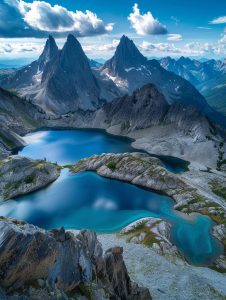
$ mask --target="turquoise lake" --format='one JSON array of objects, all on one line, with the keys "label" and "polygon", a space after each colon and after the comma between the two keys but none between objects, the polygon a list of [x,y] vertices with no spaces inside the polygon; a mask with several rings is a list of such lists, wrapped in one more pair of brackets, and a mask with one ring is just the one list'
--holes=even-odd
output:
[{"label": "turquoise lake", "polygon": [[[211,235],[212,222],[208,217],[199,215],[192,220],[173,209],[174,202],[171,198],[138,187],[130,184],[101,177],[91,172],[86,172],[79,174],[71,174],[65,168],[58,180],[42,190],[0,204],[0,215],[8,216],[24,220],[47,229],[55,227],[60,227],[80,229],[84,228],[103,233],[116,232],[132,222],[145,217],[158,217],[172,224],[171,239],[190,263],[197,265],[209,265],[223,252],[223,246]],[[44,130],[29,134],[25,138],[29,144],[18,152],[22,155],[37,159],[45,159],[62,165],[72,163],[87,156],[108,152],[120,153],[136,151],[131,145],[131,140],[110,135],[98,130]],[[177,173],[184,171],[187,166],[184,161],[168,157],[160,157],[168,170]]]}]

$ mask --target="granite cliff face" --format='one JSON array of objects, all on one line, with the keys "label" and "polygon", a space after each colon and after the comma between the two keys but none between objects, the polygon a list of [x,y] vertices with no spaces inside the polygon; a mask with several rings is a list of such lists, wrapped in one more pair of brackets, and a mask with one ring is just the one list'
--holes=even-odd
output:
[{"label": "granite cliff face", "polygon": [[99,242],[95,233],[88,231],[82,231],[75,236],[71,233],[67,232],[63,229],[46,231],[32,225],[12,219],[3,219],[0,220],[0,227],[2,234],[0,238],[0,285],[9,297],[16,297],[18,290],[20,296],[29,297],[32,299],[48,299],[52,300],[59,299],[80,299],[83,295],[83,299],[105,300],[109,299],[128,300],[147,300],[152,299],[149,292],[146,288],[141,288],[130,280],[122,255],[123,248],[117,247],[108,250],[103,254],[102,246]]}]

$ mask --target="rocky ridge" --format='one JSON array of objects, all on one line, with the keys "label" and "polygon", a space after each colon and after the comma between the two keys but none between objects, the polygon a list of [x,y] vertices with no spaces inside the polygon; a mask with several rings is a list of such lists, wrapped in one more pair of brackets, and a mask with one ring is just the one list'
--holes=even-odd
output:
[{"label": "rocky ridge", "polygon": [[0,223],[1,232],[0,243],[0,285],[3,290],[1,299],[37,299],[43,298],[49,300],[61,299],[65,300],[69,299],[124,300],[146,300],[151,299],[150,293],[147,289],[140,287],[132,281],[129,276],[122,256],[123,250],[120,246],[109,249],[104,253],[95,233],[88,231],[82,231],[75,236],[69,232],[65,232],[64,228],[45,231],[32,225],[12,219],[1,218]]}]

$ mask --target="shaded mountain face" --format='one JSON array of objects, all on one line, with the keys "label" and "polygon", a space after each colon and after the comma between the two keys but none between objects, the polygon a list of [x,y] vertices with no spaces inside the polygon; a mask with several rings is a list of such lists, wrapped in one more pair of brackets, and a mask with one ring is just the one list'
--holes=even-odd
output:
[{"label": "shaded mountain face", "polygon": [[135,130],[150,128],[154,126],[161,126],[172,125],[186,135],[191,136],[197,140],[205,140],[210,133],[212,126],[204,113],[195,106],[191,105],[183,105],[182,103],[176,102],[171,105],[169,105],[164,96],[153,84],[148,84],[133,92],[132,95],[127,95],[114,100],[110,103],[105,105],[102,110],[105,117],[104,123],[109,125],[107,127],[116,126],[120,127],[120,132],[125,133],[131,132]]},{"label": "shaded mountain face", "polygon": [[205,97],[208,103],[212,108],[221,113],[226,117],[226,74],[225,74],[210,80],[199,85],[198,88],[200,91]]},{"label": "shaded mountain face", "polygon": [[36,120],[40,120],[44,118],[45,114],[43,110],[32,103],[26,100],[15,95],[10,92],[0,88],[0,124],[6,126],[14,131],[19,134],[23,134],[37,126]]},{"label": "shaded mountain face", "polygon": [[89,62],[91,68],[95,68],[96,69],[100,68],[103,64],[99,62],[92,59],[90,59]]},{"label": "shaded mountain face", "polygon": [[20,98],[9,92],[1,88],[0,89],[0,159],[1,159],[9,155],[10,151],[15,148],[24,146],[25,144],[23,140],[20,135],[25,133],[38,127],[41,121],[41,120],[45,118],[45,113],[39,108],[33,104],[29,102],[24,99]]},{"label": "shaded mountain face", "polygon": [[203,62],[193,59],[182,57],[177,60],[167,57],[159,60],[162,67],[169,71],[173,72],[189,81],[198,88],[198,85],[226,73],[226,65],[224,61],[217,60],[211,59]]},{"label": "shaded mountain face", "polygon": [[58,48],[53,37],[51,36],[50,35],[46,42],[44,49],[38,60],[35,61],[28,65],[13,72],[7,76],[4,77],[2,81],[0,78],[0,85],[5,88],[8,89],[15,89],[22,88],[26,87],[30,85],[35,85],[36,83],[41,81],[41,79],[42,73],[47,63],[56,56],[58,52]]},{"label": "shaded mountain face", "polygon": [[70,111],[74,111],[80,108],[84,110],[90,109],[91,110],[96,109],[99,105],[99,101],[100,89],[98,83],[91,70],[88,59],[85,54],[79,42],[70,34],[63,48],[55,58],[48,63],[43,73],[41,85],[43,102],[45,100],[45,106],[49,107],[55,111],[66,113]]},{"label": "shaded mountain face", "polygon": [[116,51],[113,57],[104,64],[103,69],[108,69],[111,73],[114,76],[118,76],[123,78],[125,77],[126,79],[127,69],[128,69],[132,67],[136,68],[143,64],[145,64],[147,60],[140,52],[135,45],[132,40],[130,40],[127,36],[123,35],[118,46],[117,45]]},{"label": "shaded mountain face", "polygon": [[147,60],[138,50],[133,42],[126,37],[123,36],[121,39],[114,56],[108,61],[104,65],[101,70],[102,73],[111,78],[122,91],[130,93],[148,83],[153,83],[164,95],[169,105],[175,101],[190,104],[195,104],[201,107],[205,106],[205,100],[201,94],[187,81],[173,73],[167,71],[161,67],[157,60]]},{"label": "shaded mountain face", "polygon": [[104,111],[106,115],[106,122],[110,122],[111,126],[121,124],[121,130],[134,130],[139,129],[146,128],[160,124],[169,108],[169,106],[163,94],[158,91],[156,87],[152,83],[144,86],[140,89],[134,91],[132,95],[126,95],[114,100],[110,103],[104,106]]}]

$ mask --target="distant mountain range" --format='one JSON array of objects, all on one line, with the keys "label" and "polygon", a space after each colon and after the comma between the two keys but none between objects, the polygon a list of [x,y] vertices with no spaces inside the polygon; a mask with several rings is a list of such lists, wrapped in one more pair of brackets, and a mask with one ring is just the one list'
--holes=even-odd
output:
[{"label": "distant mountain range", "polygon": [[[94,111],[116,98],[127,94],[131,94],[136,90],[147,84],[152,83],[164,96],[168,104],[179,103],[183,105],[195,106],[201,111],[206,113],[209,118],[215,122],[224,122],[222,115],[214,111],[207,103],[205,99],[191,83],[171,70],[166,70],[167,65],[164,59],[159,62],[155,59],[149,60],[143,56],[135,45],[132,40],[125,36],[122,37],[113,57],[102,66],[98,63],[87,58],[79,42],[73,35],[69,35],[65,44],[61,50],[59,50],[53,37],[49,36],[43,51],[39,59],[24,67],[4,75],[0,80],[0,85],[6,89],[14,90],[21,96],[31,100],[35,104],[40,106],[48,112],[62,114],[79,111]],[[211,69],[213,73],[221,69],[223,73],[223,65],[214,61],[200,62],[194,62],[190,59],[182,58],[177,61],[167,58],[170,63],[185,69],[192,65],[204,65]]]},{"label": "distant mountain range", "polygon": [[198,88],[200,91],[205,97],[209,105],[215,109],[217,111],[221,113],[226,117],[226,74],[223,74],[222,76],[212,79],[199,85]]},{"label": "distant mountain range", "polygon": [[220,61],[222,60],[214,60],[214,59],[202,61],[197,60],[186,57],[186,58],[182,56],[177,60],[170,57],[166,57],[159,60],[162,67],[169,71],[173,72],[189,81],[194,85],[197,86],[202,83],[220,76],[226,73],[226,60]]}]

